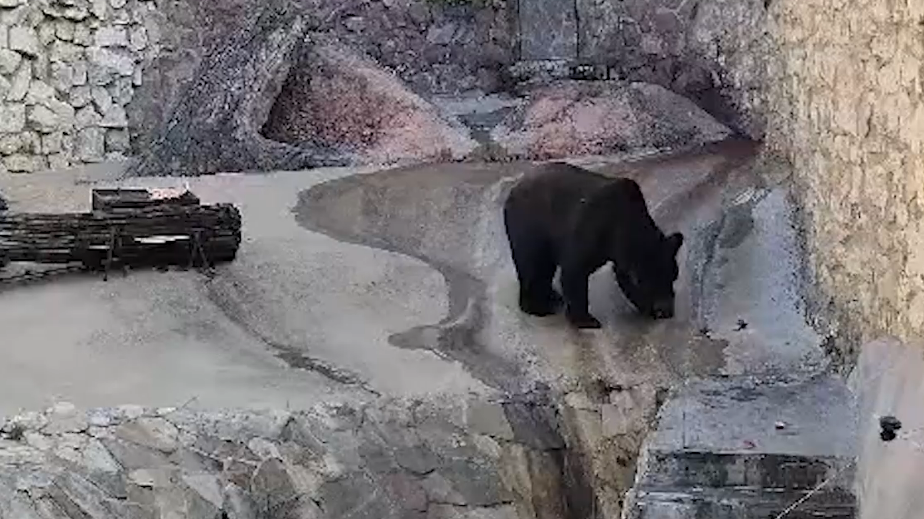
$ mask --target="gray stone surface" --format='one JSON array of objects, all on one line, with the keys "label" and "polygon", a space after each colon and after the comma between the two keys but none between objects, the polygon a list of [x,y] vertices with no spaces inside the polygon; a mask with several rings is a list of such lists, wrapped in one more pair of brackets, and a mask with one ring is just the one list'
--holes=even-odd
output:
[{"label": "gray stone surface", "polygon": [[531,0],[519,2],[518,8],[520,43],[520,58],[526,60],[576,59],[577,55],[578,38],[577,15],[574,0]]},{"label": "gray stone surface", "polygon": [[[14,417],[0,432],[0,510],[17,518],[38,517],[39,510],[57,508],[60,518],[188,517],[192,519],[226,517],[404,518],[413,517],[517,517],[512,504],[517,499],[527,504],[532,498],[531,480],[501,480],[503,452],[525,448],[512,443],[502,446],[481,440],[479,434],[433,417],[449,417],[461,409],[453,402],[382,401],[363,407],[318,405],[294,414],[286,413],[268,421],[268,415],[246,411],[202,414],[188,409],[168,410],[140,409],[132,417],[121,409],[103,408],[77,414],[70,404],[57,404],[49,412]],[[402,464],[404,439],[409,435],[417,437],[430,458],[426,472]],[[85,423],[98,423],[92,431],[75,434],[39,427],[44,421],[51,425],[63,411]],[[536,458],[551,458],[556,454],[527,448]],[[346,413],[359,418],[345,426],[337,419]],[[20,494],[5,491],[7,482],[14,482]],[[401,434],[396,432],[396,420],[401,423]],[[381,446],[373,454],[368,446]],[[311,434],[292,434],[297,429]],[[560,473],[544,477],[563,478]]]},{"label": "gray stone surface", "polygon": [[[658,433],[651,439],[650,448],[656,450],[765,454],[826,456],[848,458],[855,455],[857,446],[857,409],[854,399],[844,383],[831,376],[786,375],[741,376],[691,381],[680,389],[675,397],[661,411]],[[785,425],[782,430],[775,429],[778,421]]]},{"label": "gray stone surface", "polygon": [[858,449],[858,408],[854,396],[842,380],[826,374],[791,374],[782,375],[714,377],[686,382],[661,409],[657,428],[646,443],[635,486],[628,499],[631,519],[677,518],[684,519],[739,517],[752,518],[776,517],[804,498],[792,512],[798,517],[855,517],[856,501],[853,491]]}]

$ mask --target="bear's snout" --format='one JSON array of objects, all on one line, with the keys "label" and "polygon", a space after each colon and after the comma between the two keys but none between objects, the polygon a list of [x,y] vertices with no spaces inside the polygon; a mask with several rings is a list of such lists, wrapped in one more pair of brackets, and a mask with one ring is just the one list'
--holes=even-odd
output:
[{"label": "bear's snout", "polygon": [[673,301],[662,301],[655,304],[651,312],[651,316],[655,319],[668,319],[674,317],[674,308]]}]

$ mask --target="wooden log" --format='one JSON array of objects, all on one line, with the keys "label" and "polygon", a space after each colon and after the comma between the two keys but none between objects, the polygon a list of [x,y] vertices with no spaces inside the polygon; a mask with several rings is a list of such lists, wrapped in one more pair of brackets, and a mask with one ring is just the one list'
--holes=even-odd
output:
[{"label": "wooden log", "polygon": [[199,198],[188,190],[174,193],[160,193],[156,190],[137,188],[113,188],[111,189],[93,189],[91,193],[91,202],[93,211],[108,211],[131,210],[158,205],[183,205],[198,206],[200,202]]},{"label": "wooden log", "polygon": [[109,261],[116,265],[144,266],[212,264],[234,260],[241,241],[241,217],[237,208],[228,203],[207,206],[163,205],[87,213],[41,214],[14,213],[0,214],[0,257],[8,261],[25,261],[47,263],[82,262],[89,267],[96,268],[106,265]]}]

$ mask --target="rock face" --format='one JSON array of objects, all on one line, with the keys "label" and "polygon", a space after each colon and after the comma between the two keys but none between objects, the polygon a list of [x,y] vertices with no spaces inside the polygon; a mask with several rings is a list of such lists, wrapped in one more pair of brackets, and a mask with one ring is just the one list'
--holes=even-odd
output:
[{"label": "rock face", "polygon": [[642,148],[658,148],[688,146],[720,140],[730,135],[730,131],[690,101],[656,85],[638,83],[630,84],[614,82],[566,82],[538,89],[530,95],[530,102],[518,108],[492,132],[492,138],[512,156],[529,159],[548,159],[579,155],[597,155]]},{"label": "rock face", "polygon": [[[319,23],[318,28],[371,58],[399,77],[417,93],[455,93],[477,88],[487,92],[503,88],[506,75],[505,67],[513,62],[513,48],[508,20],[508,3],[502,0],[479,1],[466,4],[420,0],[289,0],[293,7],[299,9],[307,19]],[[128,110],[132,131],[132,146],[137,150],[146,148],[158,134],[157,129],[169,115],[172,107],[180,100],[212,45],[241,30],[264,5],[258,0],[183,0],[158,4],[156,10],[161,22],[159,53],[150,67],[145,68],[143,82]]]},{"label": "rock face", "polygon": [[319,518],[364,517],[382,519],[478,517],[492,519],[576,516],[593,502],[586,486],[565,489],[566,471],[573,482],[578,468],[565,469],[568,456],[553,406],[541,397],[477,403],[469,409],[456,399],[444,402],[381,402],[362,408],[343,405],[323,405],[306,412],[196,412],[181,408],[149,409],[127,406],[79,412],[71,405],[59,404],[42,413],[27,413],[8,420],[3,427],[0,442],[0,510],[12,510],[10,517],[52,517],[43,513],[56,510],[54,517],[108,519],[160,517],[214,518],[231,517],[240,519],[308,517]]},{"label": "rock face", "polygon": [[276,0],[268,3],[250,23],[216,43],[204,57],[190,85],[158,131],[154,140],[130,170],[130,174],[158,176],[169,175],[195,175],[256,170],[303,169],[321,166],[345,165],[350,162],[346,155],[306,142],[297,147],[265,139],[260,133],[307,29],[305,17],[284,0]]},{"label": "rock face", "polygon": [[29,2],[11,1],[0,3],[0,172],[27,172],[120,158],[128,151],[117,138],[127,132],[126,106],[133,100],[135,90],[140,84],[142,71],[158,51],[158,19],[153,3],[143,0],[131,0],[91,3],[85,0],[49,0]]},{"label": "rock face", "polygon": [[316,36],[304,49],[277,99],[264,128],[264,135],[274,140],[297,146],[316,144],[328,148],[346,147],[355,154],[359,162],[376,163],[390,163],[403,160],[461,159],[477,146],[460,122],[442,116],[435,107],[406,88],[398,78],[367,58],[328,37]]}]

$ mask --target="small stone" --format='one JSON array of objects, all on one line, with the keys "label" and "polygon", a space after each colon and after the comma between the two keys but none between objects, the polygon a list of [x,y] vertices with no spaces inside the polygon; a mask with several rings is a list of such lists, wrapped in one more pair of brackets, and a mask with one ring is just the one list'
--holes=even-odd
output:
[{"label": "small stone", "polygon": [[91,106],[87,106],[78,110],[75,115],[75,124],[79,129],[98,126],[102,119],[102,118]]},{"label": "small stone", "polygon": [[429,29],[426,38],[428,43],[435,45],[447,45],[451,43],[457,31],[457,27],[455,23],[450,22],[441,25],[433,26]]},{"label": "small stone", "polygon": [[128,45],[128,38],[124,28],[120,27],[103,27],[98,30],[95,35],[95,42],[98,47],[124,47]]},{"label": "small stone", "polygon": [[55,2],[48,4],[43,4],[42,7],[44,14],[51,18],[65,19],[65,21],[81,21],[86,19],[89,15],[86,3],[82,1],[77,1],[67,0],[69,1]]},{"label": "small stone", "polygon": [[58,120],[56,115],[48,108],[42,105],[36,105],[29,108],[27,120],[32,124],[33,128],[37,130],[41,133],[50,133],[55,131],[58,127]]},{"label": "small stone", "polygon": [[25,4],[26,0],[0,0],[0,8],[14,8],[19,6]]},{"label": "small stone", "polygon": [[73,77],[74,75],[73,68],[69,65],[65,63],[52,63],[50,67],[51,69],[51,78],[55,87],[59,92],[66,93],[70,90],[73,85]]},{"label": "small stone", "polygon": [[107,87],[113,99],[114,103],[123,107],[128,105],[133,100],[134,90],[131,78],[120,77],[115,79],[112,84]]},{"label": "small stone", "polygon": [[124,108],[116,104],[112,104],[109,109],[105,111],[99,125],[108,128],[124,128],[128,126],[128,120],[126,112]]},{"label": "small stone", "polygon": [[142,86],[143,82],[143,69],[140,67],[136,67],[132,77],[132,85],[136,87]]},{"label": "small stone", "polygon": [[16,71],[17,68],[22,60],[22,56],[17,52],[7,49],[0,48],[0,74],[9,75]]},{"label": "small stone", "polygon": [[51,46],[50,57],[50,61],[54,63],[72,63],[84,57],[85,50],[84,48],[75,44],[63,41],[56,41]]},{"label": "small stone", "polygon": [[81,59],[80,60],[76,60],[71,64],[73,71],[72,84],[75,86],[87,85],[88,81],[88,69],[87,62]]},{"label": "small stone", "polygon": [[143,417],[121,425],[115,431],[116,437],[126,441],[168,453],[175,451],[178,446],[178,438],[179,432],[175,426],[163,418],[147,418]]},{"label": "small stone", "polygon": [[440,474],[435,471],[426,477],[421,483],[425,491],[430,502],[436,502],[462,506],[468,505],[465,498],[453,488],[452,483]]},{"label": "small stone", "polygon": [[122,8],[126,5],[127,1],[128,0],[110,0],[110,6],[116,9],[120,9]]},{"label": "small stone", "polygon": [[25,98],[26,103],[30,105],[35,104],[47,104],[48,101],[55,99],[55,93],[53,88],[42,80],[36,80],[31,82],[28,92]]},{"label": "small stone", "polygon": [[93,408],[87,414],[88,423],[90,426],[103,427],[108,427],[118,423],[120,414],[116,411],[110,408]]},{"label": "small stone", "polygon": [[122,129],[112,129],[107,131],[106,136],[106,146],[107,152],[129,153],[131,151],[130,146],[130,140],[129,131]]},{"label": "small stone", "polygon": [[32,72],[31,67],[28,62],[23,62],[14,75],[12,80],[10,89],[7,93],[6,100],[15,102],[23,100],[29,90],[32,78]]},{"label": "small stone", "polygon": [[85,431],[88,426],[86,418],[82,413],[79,413],[74,405],[66,402],[61,402],[52,406],[46,413],[49,422],[42,431],[48,434],[76,433]]},{"label": "small stone", "polygon": [[169,487],[175,484],[175,478],[177,474],[177,469],[171,468],[143,468],[130,471],[128,477],[129,481],[139,486],[149,488],[164,488]]},{"label": "small stone", "polygon": [[280,458],[282,457],[277,446],[268,440],[261,438],[253,438],[248,443],[248,448],[262,460],[273,458]]},{"label": "small stone", "polygon": [[41,169],[40,164],[35,159],[37,158],[30,155],[14,154],[5,157],[3,161],[4,166],[11,172],[33,172]]},{"label": "small stone", "polygon": [[0,133],[16,133],[22,131],[25,125],[25,105],[21,103],[12,103],[4,104],[0,103]]},{"label": "small stone", "polygon": [[110,16],[111,23],[117,26],[127,26],[131,24],[131,17],[126,10],[119,10],[113,12]]},{"label": "small stone", "polygon": [[[60,153],[58,154],[53,154],[48,156],[49,165],[49,169],[53,171],[58,171],[70,168],[72,164],[69,160],[66,155]],[[97,435],[91,433],[91,436],[98,437]]]},{"label": "small stone", "polygon": [[139,52],[145,49],[148,44],[147,32],[144,26],[135,26],[131,31],[129,37],[129,47],[134,51]]},{"label": "small stone", "polygon": [[506,440],[514,440],[514,433],[501,405],[493,403],[481,402],[473,402],[468,406],[466,414],[466,420],[467,424],[474,432]]},{"label": "small stone", "polygon": [[34,431],[27,431],[23,433],[23,438],[27,444],[34,448],[43,451],[51,450],[53,443],[48,436]]},{"label": "small stone", "polygon": [[210,474],[195,474],[197,475],[184,474],[181,479],[192,489],[207,501],[219,509],[223,508],[224,503],[223,494],[218,478]]},{"label": "small stone", "polygon": [[45,105],[48,108],[57,116],[60,129],[65,130],[73,128],[76,125],[75,110],[70,104],[55,99],[49,100]]},{"label": "small stone", "polygon": [[[110,427],[89,426],[88,433],[92,438],[101,439],[113,439],[114,435]],[[63,167],[65,168],[69,167],[70,161],[67,157],[61,157],[68,163]],[[49,159],[51,161],[53,157],[57,157],[57,155],[53,156],[50,156]]]},{"label": "small stone", "polygon": [[41,143],[39,135],[36,133],[31,131],[27,131],[20,134],[23,144],[23,152],[26,153],[36,154],[40,153],[40,147]]},{"label": "small stone", "polygon": [[119,464],[102,444],[99,440],[93,439],[88,441],[82,452],[80,464],[94,471],[100,471],[113,473],[120,472],[121,468]]},{"label": "small stone", "polygon": [[101,20],[105,20],[107,16],[108,10],[108,5],[107,0],[91,0],[91,4],[90,11],[97,19]]},{"label": "small stone", "polygon": [[110,69],[104,66],[92,62],[88,64],[87,70],[88,84],[96,86],[105,86],[111,84],[115,76],[114,72]]},{"label": "small stone", "polygon": [[38,36],[35,30],[27,27],[15,26],[9,30],[9,48],[22,54],[33,58],[38,56],[40,46]]},{"label": "small stone", "polygon": [[47,423],[47,418],[41,413],[32,411],[17,415],[7,421],[3,428],[3,432],[9,432],[12,427],[18,428],[24,432],[27,431],[37,431],[43,428]]},{"label": "small stone", "polygon": [[10,155],[16,153],[21,149],[23,144],[21,135],[17,133],[0,135],[0,155]]},{"label": "small stone", "polygon": [[49,21],[45,21],[39,25],[38,30],[38,39],[41,46],[46,47],[52,43],[55,39],[55,27],[54,23]]},{"label": "small stone", "polygon": [[73,21],[60,19],[55,22],[55,32],[58,39],[68,42],[74,41],[75,25]]},{"label": "small stone", "polygon": [[[92,101],[91,88],[85,85],[83,86],[79,86],[72,88],[69,94],[69,101],[71,105],[78,109],[86,106]],[[80,121],[80,110],[78,110],[78,124]]]},{"label": "small stone", "polygon": [[49,155],[59,153],[63,150],[63,132],[54,132],[44,135],[42,138],[42,154]]},{"label": "small stone", "polygon": [[100,86],[95,86],[91,88],[91,95],[95,106],[100,113],[104,113],[111,109],[113,102],[112,97],[106,89]]},{"label": "small stone", "polygon": [[92,39],[90,30],[86,25],[79,24],[74,27],[73,43],[84,46],[88,46],[92,43]]}]

